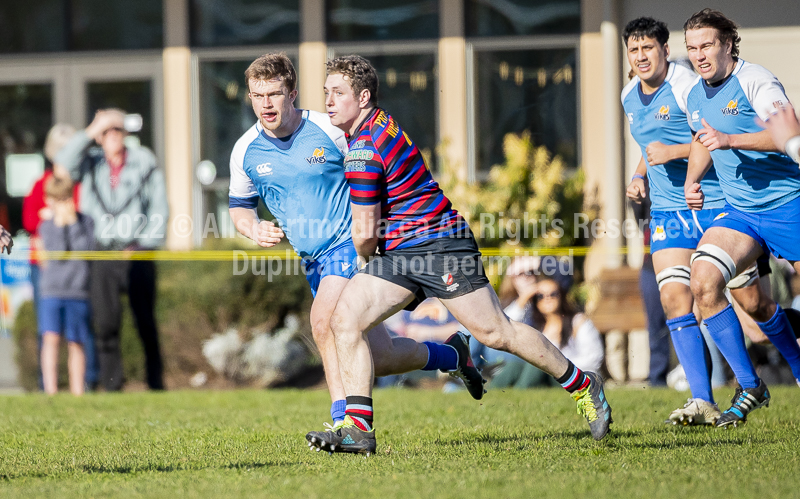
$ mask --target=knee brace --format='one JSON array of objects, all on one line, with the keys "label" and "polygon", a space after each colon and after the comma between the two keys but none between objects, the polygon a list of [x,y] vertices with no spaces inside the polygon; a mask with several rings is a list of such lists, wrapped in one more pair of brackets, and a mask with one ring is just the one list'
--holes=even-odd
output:
[{"label": "knee brace", "polygon": [[726,286],[730,289],[738,289],[747,287],[753,284],[759,278],[759,271],[758,267],[755,263],[731,280]]},{"label": "knee brace", "polygon": [[659,292],[665,284],[673,282],[684,284],[688,287],[690,284],[690,267],[678,265],[666,268],[657,274],[656,276]]},{"label": "knee brace", "polygon": [[715,245],[709,244],[703,244],[697,248],[696,252],[692,254],[690,261],[692,265],[696,260],[706,261],[713,264],[722,274],[726,286],[736,274],[736,265],[730,255],[721,248]]}]

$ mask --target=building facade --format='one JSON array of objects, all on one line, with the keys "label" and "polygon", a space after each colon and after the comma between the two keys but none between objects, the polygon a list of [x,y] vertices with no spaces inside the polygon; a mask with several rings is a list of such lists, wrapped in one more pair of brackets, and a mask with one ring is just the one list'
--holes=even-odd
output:
[{"label": "building facade", "polygon": [[[529,130],[535,142],[561,156],[570,167],[585,169],[588,189],[597,198],[604,218],[625,218],[624,186],[638,160],[624,125],[618,96],[628,71],[619,32],[628,19],[644,14],[666,20],[674,31],[672,54],[681,57],[683,20],[707,4],[689,0],[668,3],[645,0],[397,0],[387,5],[363,0],[90,0],[25,2],[9,0],[0,5],[0,173],[19,176],[5,163],[8,156],[40,153],[48,128],[57,121],[84,127],[98,108],[113,106],[143,115],[144,127],[136,138],[154,150],[166,169],[171,215],[194,219],[195,232],[176,231],[170,223],[169,248],[186,249],[199,245],[207,213],[216,213],[218,223],[227,220],[228,157],[235,141],[254,121],[243,73],[249,63],[264,52],[283,51],[295,62],[299,77],[299,107],[324,111],[324,63],[332,56],[355,53],[365,56],[377,67],[381,81],[380,102],[432,158],[434,172],[445,162],[457,169],[463,182],[478,182],[503,158],[502,141],[504,134]],[[800,54],[800,4],[791,0],[776,0],[754,10],[750,1],[709,2],[742,24],[742,57],[772,69],[785,84],[790,97],[800,101],[800,66],[786,62],[786,54]],[[596,268],[620,266],[627,244],[632,264],[636,262],[637,238],[597,240]],[[20,195],[7,189],[0,193],[0,205],[6,205],[5,221],[14,229],[19,228]],[[216,179],[197,174],[198,166],[216,171]]]}]

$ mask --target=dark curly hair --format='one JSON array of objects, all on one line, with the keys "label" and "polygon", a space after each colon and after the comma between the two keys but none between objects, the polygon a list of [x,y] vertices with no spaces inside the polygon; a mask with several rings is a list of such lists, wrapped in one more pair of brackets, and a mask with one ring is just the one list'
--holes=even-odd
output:
[{"label": "dark curly hair", "polygon": [[326,75],[340,74],[347,79],[357,98],[364,89],[369,90],[370,94],[370,102],[377,107],[378,99],[378,89],[379,85],[377,73],[375,69],[366,58],[356,55],[349,55],[336,58],[327,62],[326,67]]},{"label": "dark curly hair", "polygon": [[666,23],[649,17],[640,17],[629,22],[625,27],[622,33],[622,38],[627,47],[629,39],[638,40],[646,37],[655,39],[659,44],[664,45],[668,42],[670,34]]},{"label": "dark curly hair", "polygon": [[732,45],[731,55],[735,58],[739,56],[739,43],[741,39],[738,33],[738,26],[734,21],[726,17],[722,12],[707,8],[692,15],[685,23],[683,27],[684,31],[706,28],[712,28],[716,30],[721,43],[725,44],[730,41]]}]

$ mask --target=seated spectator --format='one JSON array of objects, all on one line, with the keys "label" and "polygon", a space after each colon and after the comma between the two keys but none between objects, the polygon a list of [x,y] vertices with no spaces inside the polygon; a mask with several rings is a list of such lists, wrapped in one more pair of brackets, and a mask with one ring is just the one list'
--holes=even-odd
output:
[{"label": "seated spectator", "polygon": [[[40,272],[40,300],[37,312],[39,330],[42,342],[41,358],[42,374],[45,392],[52,395],[57,392],[57,367],[60,336],[64,336],[68,342],[68,364],[70,391],[75,395],[83,395],[86,364],[83,341],[90,333],[90,308],[89,301],[90,263],[85,260],[51,260]],[[46,181],[44,187],[47,204],[52,213],[52,219],[40,222],[39,232],[45,251],[73,251],[92,250],[94,246],[94,225],[92,219],[76,212],[72,191],[73,187],[70,180],[53,176]]]},{"label": "seated spectator", "polygon": [[532,319],[532,308],[530,302],[537,290],[537,283],[541,261],[540,257],[517,257],[506,270],[506,277],[502,282],[498,294],[501,304],[507,316],[512,320],[529,324]]},{"label": "seated spectator", "polygon": [[[530,308],[530,325],[538,329],[576,365],[582,370],[598,371],[604,359],[603,341],[598,331],[587,317],[578,311],[576,306],[568,299],[565,288],[551,277],[544,277],[540,275],[536,284],[536,292],[525,306]],[[493,359],[500,359],[503,363],[498,369],[491,382],[492,387],[497,388],[513,387],[518,388],[527,388],[539,386],[558,386],[554,379],[542,371],[514,356],[505,353],[500,357],[495,357],[493,349],[486,349],[486,353],[482,354],[491,366]]]}]

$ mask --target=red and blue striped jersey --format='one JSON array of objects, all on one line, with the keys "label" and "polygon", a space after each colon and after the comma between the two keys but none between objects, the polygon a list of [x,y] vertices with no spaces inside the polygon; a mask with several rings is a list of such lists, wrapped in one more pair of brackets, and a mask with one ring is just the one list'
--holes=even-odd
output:
[{"label": "red and blue striped jersey", "polygon": [[391,116],[380,108],[376,108],[355,133],[350,138],[349,151],[345,159],[345,175],[350,185],[351,202],[360,205],[371,205],[381,203],[382,224],[379,247],[381,252],[415,246],[431,239],[442,237],[466,237],[469,233],[468,225],[453,207],[432,176],[419,149]]}]

